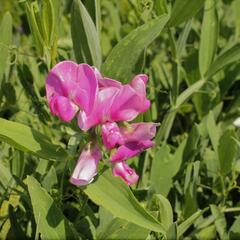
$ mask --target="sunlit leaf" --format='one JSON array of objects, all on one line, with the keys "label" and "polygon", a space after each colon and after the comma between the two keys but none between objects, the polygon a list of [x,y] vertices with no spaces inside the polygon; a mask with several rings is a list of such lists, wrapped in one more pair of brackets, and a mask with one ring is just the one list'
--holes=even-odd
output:
[{"label": "sunlit leaf", "polygon": [[6,142],[16,148],[24,152],[28,152],[45,159],[56,159],[58,160],[67,158],[67,153],[59,146],[52,144],[46,136],[35,130],[25,125],[16,122],[10,121],[0,118],[0,140]]},{"label": "sunlit leaf", "polygon": [[168,15],[163,15],[156,19],[150,21],[134,30],[129,34],[114,47],[102,66],[102,70],[105,75],[119,80],[125,83],[129,81],[133,77],[136,64],[140,56],[143,51],[161,32],[166,24],[169,17]]}]

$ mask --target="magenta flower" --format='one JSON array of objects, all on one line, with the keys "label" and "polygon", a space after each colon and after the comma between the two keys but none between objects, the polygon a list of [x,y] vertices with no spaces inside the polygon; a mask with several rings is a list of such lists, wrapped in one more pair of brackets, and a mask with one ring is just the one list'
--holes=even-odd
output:
[{"label": "magenta flower", "polygon": [[[71,61],[64,61],[54,66],[47,77],[46,84],[47,98],[52,114],[57,116],[64,121],[69,122],[77,115],[79,129],[86,131],[97,125],[102,125],[102,141],[107,150],[112,150],[110,161],[112,168],[113,175],[121,177],[128,185],[136,183],[138,179],[137,173],[126,164],[126,160],[135,156],[148,148],[152,147],[154,144],[152,140],[156,133],[156,128],[158,124],[152,123],[137,123],[131,124],[126,127],[119,127],[116,122],[126,121],[130,121],[137,117],[138,114],[143,113],[150,107],[150,102],[146,97],[146,84],[148,80],[147,75],[142,74],[136,75],[130,83],[124,85],[117,81],[109,78],[103,77],[97,69],[85,64],[77,64]],[[86,185],[93,181],[94,177],[98,171],[98,164],[101,158],[101,152],[94,139],[85,147],[80,156],[70,180],[74,185]]]},{"label": "magenta flower", "polygon": [[79,185],[79,186],[88,184],[92,182],[94,178],[98,171],[98,164],[101,158],[101,152],[97,145],[93,145],[93,143],[89,143],[82,152],[79,158],[73,173],[70,179],[70,182],[75,185]]},{"label": "magenta flower", "polygon": [[86,64],[79,64],[69,61],[63,61],[55,66],[48,75],[46,83],[47,100],[48,100],[51,112],[63,120],[68,122],[72,120],[78,111],[78,124],[81,129],[85,131],[94,126],[108,122],[129,121],[133,120],[138,114],[146,111],[150,106],[150,101],[146,99],[146,84],[148,77],[142,74],[135,77],[130,84],[123,85],[118,81],[102,77],[97,70]]},{"label": "magenta flower", "polygon": [[131,169],[124,161],[135,156],[139,154],[143,151],[153,146],[155,144],[152,140],[156,133],[156,127],[159,125],[155,123],[135,123],[128,126],[119,128],[116,123],[107,123],[102,126],[102,136],[103,142],[107,149],[111,149],[116,148],[109,161],[113,164],[113,175],[122,177],[125,182],[129,185],[135,183],[138,179],[137,175],[134,170]]}]

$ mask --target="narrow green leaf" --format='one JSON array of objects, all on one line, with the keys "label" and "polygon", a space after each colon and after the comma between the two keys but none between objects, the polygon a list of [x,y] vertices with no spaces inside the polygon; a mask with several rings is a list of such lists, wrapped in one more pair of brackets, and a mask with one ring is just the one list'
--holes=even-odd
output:
[{"label": "narrow green leaf", "polygon": [[35,44],[35,46],[39,55],[42,56],[44,55],[45,47],[41,26],[41,21],[39,21],[35,18],[37,18],[35,14],[36,2],[30,2],[32,3],[26,2],[25,1],[25,5],[26,13],[30,29],[31,29],[31,33],[32,33]]},{"label": "narrow green leaf", "polygon": [[55,33],[55,16],[54,11],[53,4],[51,0],[46,0],[42,1],[42,22],[43,30],[45,38],[46,39],[44,39],[48,46],[51,46],[53,39],[53,37]]},{"label": "narrow green leaf", "polygon": [[16,148],[22,151],[31,153],[42,158],[49,159],[56,159],[58,160],[67,158],[67,153],[60,146],[54,145],[49,141],[46,136],[31,128],[25,125],[16,122],[10,121],[0,118],[0,140],[6,142]]},{"label": "narrow green leaf", "polygon": [[[38,230],[41,235],[41,239],[78,239],[78,235],[76,231],[67,219],[66,219],[61,211],[54,202],[50,195],[48,194],[46,190],[42,188],[38,181],[32,176],[27,176],[27,183],[29,194],[31,198],[31,202],[33,207],[33,211],[35,220],[38,226]],[[39,198],[41,200],[39,203]]]},{"label": "narrow green leaf", "polygon": [[192,21],[191,20],[187,22],[177,42],[176,47],[177,55],[180,60],[182,57],[182,55],[186,46],[187,39],[189,35],[192,25]]},{"label": "narrow green leaf", "polygon": [[218,146],[220,137],[220,133],[219,129],[216,124],[214,117],[214,115],[212,111],[211,110],[207,116],[207,120],[206,123],[208,132],[210,137],[211,142],[215,152],[216,154],[218,151]]},{"label": "narrow green leaf", "polygon": [[200,47],[199,52],[199,67],[202,78],[208,70],[214,58],[217,46],[218,32],[218,18],[215,5],[216,5],[216,1],[214,0],[206,0],[205,4],[203,21],[201,31]]},{"label": "narrow green leaf", "polygon": [[167,240],[176,239],[178,239],[177,232],[177,224],[175,223],[173,223],[170,227],[167,233]]},{"label": "narrow green leaf", "polygon": [[176,108],[178,108],[186,101],[195,93],[201,89],[205,82],[204,80],[200,80],[196,82],[189,87],[180,94],[177,99],[176,104]]},{"label": "narrow green leaf", "polygon": [[92,184],[88,185],[84,191],[89,197],[92,200],[97,204],[102,206],[111,212],[115,216],[133,223],[147,229],[165,234],[165,229],[161,223],[160,223],[143,208],[123,181],[118,178],[112,176],[109,170],[107,170]]},{"label": "narrow green leaf", "polygon": [[202,212],[204,211],[200,210],[198,211],[192,215],[177,227],[177,236],[180,237],[184,234],[191,225],[204,213]]},{"label": "narrow green leaf", "polygon": [[9,61],[8,59],[9,53],[9,46],[11,45],[12,39],[12,18],[9,12],[6,12],[3,17],[0,27],[0,53],[1,51],[0,58],[0,84],[1,86],[1,81],[3,77],[4,72]]},{"label": "narrow green leaf", "polygon": [[74,51],[77,62],[82,63],[80,62],[85,62],[100,68],[101,64],[101,51],[99,37],[95,25],[86,9],[81,0],[74,0],[73,2],[71,16],[71,31]]},{"label": "narrow green leaf", "polygon": [[173,223],[173,213],[171,205],[167,198],[160,194],[154,194],[151,200],[151,210],[158,211],[159,211],[159,217],[160,221],[163,225],[166,228],[164,229],[169,229],[170,227]]},{"label": "narrow green leaf", "polygon": [[157,147],[161,142],[163,139],[166,142],[170,133],[174,120],[176,116],[176,110],[170,109],[167,114],[166,114],[156,135],[155,142]]},{"label": "narrow green leaf", "polygon": [[218,148],[218,154],[221,171],[226,174],[230,172],[232,168],[232,164],[236,157],[237,149],[237,144],[234,139],[235,138],[235,134],[234,131],[230,130],[226,130],[220,139],[219,145]]},{"label": "narrow green leaf", "polygon": [[214,62],[210,65],[208,72],[206,74],[206,78],[209,78],[213,76],[214,74],[228,65],[232,63],[234,63],[240,60],[240,42],[229,49],[225,51],[216,58]]},{"label": "narrow green leaf", "polygon": [[188,20],[198,13],[199,10],[203,7],[204,3],[205,0],[176,0],[174,3],[171,14],[171,17],[169,21],[169,26],[176,26],[183,22]]},{"label": "narrow green leaf", "polygon": [[129,34],[114,47],[104,63],[102,67],[102,70],[105,75],[119,80],[125,83],[129,81],[133,77],[136,64],[138,61],[141,54],[146,47],[159,35],[166,24],[169,17],[168,15],[163,15],[158,18],[148,22],[134,30]]}]

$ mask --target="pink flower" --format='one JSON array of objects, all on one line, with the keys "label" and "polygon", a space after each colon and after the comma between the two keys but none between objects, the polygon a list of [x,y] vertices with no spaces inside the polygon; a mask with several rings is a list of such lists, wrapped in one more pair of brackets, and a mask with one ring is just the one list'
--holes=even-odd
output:
[{"label": "pink flower", "polygon": [[155,136],[156,132],[156,127],[159,125],[155,123],[136,123],[132,124],[127,127],[120,127],[120,129],[116,123],[107,123],[102,125],[102,136],[103,142],[107,149],[111,149],[116,148],[110,159],[113,166],[113,173],[115,176],[119,176],[129,185],[134,184],[138,180],[138,176],[135,171],[130,168],[125,162],[126,160],[135,156],[139,154],[143,151],[153,146],[154,142],[151,139]]},{"label": "pink flower", "polygon": [[102,77],[100,73],[97,70],[86,64],[79,64],[69,61],[64,61],[54,66],[48,75],[46,82],[47,99],[52,113],[67,122],[71,121],[78,111],[78,124],[81,129],[85,131],[94,126],[108,122],[127,121],[133,120],[138,114],[146,111],[150,106],[150,102],[146,97],[146,85],[148,78],[146,75],[142,74],[138,75],[132,80],[130,84],[123,85],[118,81],[111,79]]},{"label": "pink flower", "polygon": [[150,123],[146,123],[136,123],[132,124],[127,127],[121,127],[120,129],[116,123],[106,123],[102,125],[102,137],[104,145],[108,149],[112,149],[116,147],[116,151],[114,153],[111,157],[111,162],[115,162],[124,161],[137,155],[148,148],[153,147],[154,143],[151,139],[155,137],[156,132],[156,128],[159,124],[148,122]]},{"label": "pink flower", "polygon": [[[125,121],[130,121],[137,117],[138,114],[143,113],[150,107],[150,102],[146,97],[146,84],[148,80],[147,75],[142,74],[136,75],[130,83],[124,85],[117,81],[109,78],[103,77],[97,69],[85,64],[77,64],[71,61],[63,61],[52,68],[47,77],[46,84],[47,101],[48,101],[52,114],[57,116],[64,121],[69,122],[77,115],[78,125],[83,131],[85,131],[100,124],[102,125],[102,137],[103,143],[108,150],[114,149],[114,153],[110,156],[110,161],[113,167],[112,169],[114,176],[120,176],[128,185],[136,183],[138,179],[137,173],[125,163],[126,160],[153,146],[152,138],[155,136],[157,123],[135,123],[128,126],[119,128],[116,122]],[[93,181],[94,177],[97,173],[98,163],[101,158],[101,152],[98,146],[90,142],[81,153],[73,173],[70,180],[74,185],[86,185]]]},{"label": "pink flower", "polygon": [[138,181],[139,177],[136,173],[134,169],[132,169],[124,162],[118,162],[114,164],[113,169],[112,171],[114,176],[118,176],[122,178],[126,183],[126,184],[130,185],[134,184]]},{"label": "pink flower", "polygon": [[88,184],[92,182],[94,178],[98,171],[98,164],[101,158],[101,152],[97,145],[92,145],[94,144],[90,142],[82,152],[79,158],[73,173],[70,179],[70,182],[75,185],[79,186]]}]

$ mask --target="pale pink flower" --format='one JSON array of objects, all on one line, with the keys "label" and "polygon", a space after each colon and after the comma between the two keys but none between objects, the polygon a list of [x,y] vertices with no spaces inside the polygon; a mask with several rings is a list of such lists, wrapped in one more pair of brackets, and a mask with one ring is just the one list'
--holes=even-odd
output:
[{"label": "pale pink flower", "polygon": [[130,168],[125,162],[118,162],[114,164],[113,167],[112,171],[114,176],[118,176],[122,178],[126,183],[126,184],[130,185],[134,184],[138,181],[139,177],[136,173],[134,169]]},{"label": "pale pink flower", "polygon": [[142,74],[136,76],[130,83],[124,85],[117,81],[112,79],[102,77],[98,71],[92,67],[86,64],[77,64],[71,61],[63,61],[52,68],[52,69],[48,75],[46,82],[47,99],[52,113],[67,122],[71,121],[78,111],[78,124],[81,129],[85,131],[94,126],[108,122],[129,121],[133,120],[137,115],[146,111],[150,106],[150,102],[146,97],[146,85],[148,78],[146,75]]},{"label": "pale pink flower", "polygon": [[75,185],[81,186],[82,185],[86,185],[90,183],[94,180],[94,176],[98,173],[98,164],[101,158],[101,152],[98,146],[97,145],[93,145],[92,141],[91,143],[88,143],[84,150],[82,152],[79,158],[72,175],[70,179],[70,182]]}]

